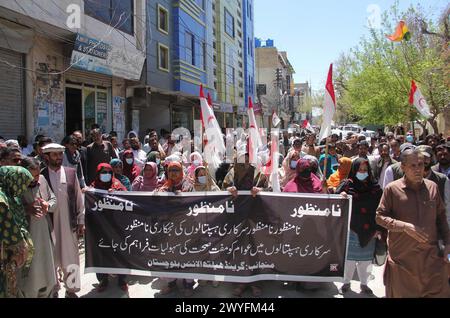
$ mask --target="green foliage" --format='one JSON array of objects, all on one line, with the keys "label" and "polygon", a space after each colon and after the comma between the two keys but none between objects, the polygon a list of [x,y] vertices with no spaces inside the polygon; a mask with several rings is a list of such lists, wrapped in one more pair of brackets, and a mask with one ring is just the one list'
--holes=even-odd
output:
[{"label": "green foliage", "polygon": [[[384,13],[382,26],[380,30],[370,29],[370,37],[362,39],[358,47],[341,56],[337,62],[335,79],[338,102],[338,122],[349,122],[355,118],[363,125],[376,124],[394,125],[413,120],[422,119],[414,107],[408,103],[411,80],[415,80],[427,100],[433,115],[428,121],[435,127],[435,117],[445,110],[450,101],[449,90],[446,84],[446,65],[443,52],[448,50],[448,46],[443,45],[441,38],[422,34],[421,23],[425,20],[420,6],[410,8],[405,12],[399,14],[396,4],[389,11]],[[400,19],[405,20],[411,33],[411,38],[407,41],[396,43],[390,41],[384,36],[391,33]],[[431,21],[427,21],[428,30],[435,32],[440,31]]]}]

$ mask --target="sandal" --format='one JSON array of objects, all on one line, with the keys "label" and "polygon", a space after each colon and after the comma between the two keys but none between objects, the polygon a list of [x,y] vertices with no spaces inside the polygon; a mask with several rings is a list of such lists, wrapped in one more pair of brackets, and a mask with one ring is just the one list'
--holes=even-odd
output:
[{"label": "sandal", "polygon": [[241,284],[239,285],[234,289],[232,294],[237,297],[241,297],[243,293],[244,293],[246,289],[246,285],[245,284]]},{"label": "sandal", "polygon": [[99,285],[97,287],[97,292],[99,293],[103,293],[107,288],[109,283],[108,279],[102,279],[104,280],[100,281]]},{"label": "sandal", "polygon": [[176,281],[170,281],[166,286],[161,289],[159,294],[162,295],[167,295],[171,293],[172,293],[176,286]]},{"label": "sandal", "polygon": [[360,286],[361,290],[361,292],[367,295],[373,295],[373,293],[372,289],[371,289],[366,285],[361,284]]},{"label": "sandal", "polygon": [[251,286],[252,291],[252,295],[255,297],[260,297],[262,294],[262,289],[260,287],[256,286]]}]

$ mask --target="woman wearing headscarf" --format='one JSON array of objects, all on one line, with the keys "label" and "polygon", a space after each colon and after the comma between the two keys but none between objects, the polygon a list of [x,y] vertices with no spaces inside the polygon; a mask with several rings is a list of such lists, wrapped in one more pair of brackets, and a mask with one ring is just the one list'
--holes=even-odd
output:
[{"label": "woman wearing headscarf", "polygon": [[296,169],[297,163],[300,158],[300,156],[299,152],[295,151],[291,151],[283,161],[282,166],[282,177],[280,180],[280,187],[283,188],[287,185],[287,183],[293,179],[296,175]]},{"label": "woman wearing headscarf", "polygon": [[164,168],[162,164],[161,155],[159,151],[153,151],[149,153],[147,157],[147,161],[156,163],[156,164],[158,168],[158,178],[160,179],[164,174]]},{"label": "woman wearing headscarf", "polygon": [[[255,177],[256,168],[250,164],[248,152],[244,150],[239,152],[234,164],[223,181],[223,187],[235,197],[237,197],[239,191],[251,191],[253,195],[255,195],[262,190],[268,188],[268,179],[264,177],[260,178],[258,176],[263,176],[262,173]],[[262,292],[260,285],[257,283],[243,284],[245,283],[239,283],[234,287],[233,296],[241,297],[248,287],[251,288],[253,296],[257,297],[261,296]]]},{"label": "woman wearing headscarf", "polygon": [[208,169],[204,166],[198,166],[194,171],[193,185],[192,186],[189,190],[191,192],[203,192],[220,191],[220,189],[216,184],[214,180],[209,173]]},{"label": "woman wearing headscarf", "polygon": [[194,173],[197,167],[202,166],[203,164],[203,158],[201,154],[197,152],[193,152],[190,156],[190,163],[191,163],[187,170],[188,177],[193,180],[194,180]]},{"label": "woman wearing headscarf", "polygon": [[335,193],[336,189],[341,183],[343,181],[348,178],[348,176],[350,172],[352,164],[352,160],[351,159],[346,157],[341,157],[338,162],[339,164],[338,169],[335,173],[331,175],[327,181],[327,183],[328,189],[330,193]]},{"label": "woman wearing headscarf", "polygon": [[350,289],[350,281],[353,277],[355,267],[358,271],[358,275],[361,283],[360,287],[362,292],[368,294],[373,294],[372,290],[367,286],[369,275],[369,267],[371,266],[375,249],[375,238],[381,229],[376,223],[376,210],[380,202],[382,191],[376,180],[372,174],[369,162],[366,158],[357,158],[352,164],[348,179],[344,180],[336,190],[336,193],[341,193],[344,197],[347,195],[352,195],[353,199],[352,203],[351,220],[348,251],[344,276],[344,284],[341,289],[342,294],[346,292]]},{"label": "woman wearing headscarf", "polygon": [[[93,188],[110,192],[119,191],[126,191],[126,189],[119,180],[115,178],[111,165],[104,163],[98,164],[97,170],[96,177],[94,181],[91,185]],[[105,291],[109,283],[109,274],[96,274],[99,284],[97,287],[97,291],[100,293]],[[119,288],[125,292],[129,291],[128,290],[128,285],[126,281],[126,275],[118,275],[118,282]]]},{"label": "woman wearing headscarf", "polygon": [[135,163],[133,151],[131,150],[126,150],[123,154],[123,173],[132,183],[140,174],[141,170],[137,164]]},{"label": "woman wearing headscarf", "polygon": [[158,188],[158,168],[155,162],[147,162],[145,165],[143,170],[140,176],[135,179],[132,185],[132,191],[142,191],[151,192]]},{"label": "woman wearing headscarf", "polygon": [[[162,187],[157,190],[159,192],[171,192],[175,193],[184,192],[189,192],[189,188],[191,187],[191,183],[185,180],[185,176],[183,168],[180,162],[175,161],[169,163],[167,167],[167,179]],[[167,284],[160,292],[161,295],[165,295],[171,293],[175,289],[176,285],[176,279],[162,278]],[[183,293],[185,297],[191,297],[193,294],[194,282],[193,280],[183,279],[183,284],[184,288]]]},{"label": "woman wearing headscarf", "polygon": [[28,170],[22,167],[5,166],[0,168],[0,269],[0,298],[11,297],[17,297],[17,269],[22,268],[22,273],[26,274],[30,267],[34,251],[33,245],[30,234],[27,230],[28,226],[23,205],[19,199],[27,190],[34,178]]},{"label": "woman wearing headscarf", "polygon": [[311,165],[311,170],[313,174],[317,176],[321,181],[323,177],[323,175],[322,171],[319,166],[319,161],[316,156],[307,155],[302,158],[304,159],[308,159]]},{"label": "woman wearing headscarf", "polygon": [[286,186],[284,187],[283,192],[292,193],[323,193],[323,189],[321,181],[312,171],[312,165],[308,159],[303,158],[298,161],[296,167],[296,176],[292,180],[288,182]]},{"label": "woman wearing headscarf", "polygon": [[124,175],[123,174],[123,162],[119,159],[112,159],[110,163],[114,173],[114,177],[119,180],[126,189],[128,191],[132,191],[132,186],[130,181],[129,178]]}]

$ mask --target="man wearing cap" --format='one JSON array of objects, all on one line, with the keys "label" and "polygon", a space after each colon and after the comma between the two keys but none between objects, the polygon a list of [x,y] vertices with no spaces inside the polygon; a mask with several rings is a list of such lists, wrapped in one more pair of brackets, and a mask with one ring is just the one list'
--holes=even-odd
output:
[{"label": "man wearing cap", "polygon": [[448,141],[444,144],[438,145],[436,148],[436,154],[438,162],[438,164],[432,167],[433,170],[442,173],[448,177],[449,179],[450,177],[450,141]]},{"label": "man wearing cap", "polygon": [[[401,167],[401,162],[392,165],[387,168],[385,174],[383,184],[383,190],[390,183],[397,180],[401,179],[404,175],[404,173]],[[400,152],[402,155],[405,151],[410,150],[415,150],[415,146],[409,143],[405,143],[400,146]]]},{"label": "man wearing cap", "polygon": [[[406,150],[402,155],[402,168],[405,177],[391,183],[385,188],[377,213],[376,220],[377,224],[388,230],[388,255],[384,275],[384,281],[386,288],[386,297],[391,298],[450,298],[450,288],[448,282],[447,263],[449,263],[447,256],[450,251],[450,234],[445,212],[445,208],[437,186],[434,182],[422,178],[425,172],[423,151],[415,150]],[[445,247],[443,255],[439,255],[438,240],[442,240]]]},{"label": "man wearing cap", "polygon": [[66,292],[66,298],[77,298],[76,292],[80,291],[80,274],[79,259],[78,238],[84,234],[84,201],[75,168],[62,167],[63,155],[65,147],[53,143],[41,148],[46,159],[48,166],[42,170],[41,174],[45,177],[56,197],[57,201],[57,207],[53,217],[53,224],[55,236],[55,267],[62,269]]}]

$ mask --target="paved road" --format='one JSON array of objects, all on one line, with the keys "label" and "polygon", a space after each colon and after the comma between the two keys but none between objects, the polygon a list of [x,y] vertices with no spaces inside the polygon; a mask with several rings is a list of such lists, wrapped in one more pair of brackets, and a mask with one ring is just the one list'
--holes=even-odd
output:
[{"label": "paved road", "polygon": [[[374,279],[369,282],[369,287],[373,289],[374,295],[370,296],[360,293],[359,282],[354,280],[351,283],[351,290],[343,296],[339,294],[339,289],[343,283],[322,283],[319,291],[309,291],[307,290],[297,291],[294,286],[279,282],[262,282],[263,293],[261,298],[380,298],[385,297],[385,290],[382,281],[383,268],[374,266],[372,272]],[[117,287],[117,278],[111,278],[109,286],[107,290],[101,294],[97,292],[95,288],[98,283],[95,274],[82,274],[81,281],[81,292],[77,293],[80,297],[93,298],[177,298],[184,297],[179,288],[174,293],[160,297],[159,292],[164,284],[157,278],[130,276],[128,277],[129,285],[129,290],[127,294]],[[192,298],[235,298],[232,294],[233,286],[229,283],[220,283],[219,287],[214,287],[210,282],[205,286],[195,285],[194,294]],[[84,254],[80,255],[81,272],[84,273]],[[251,292],[247,291],[243,296],[245,298],[252,298]],[[59,293],[59,297],[64,297],[65,290],[62,288]],[[354,278],[357,278],[356,271]]]}]

